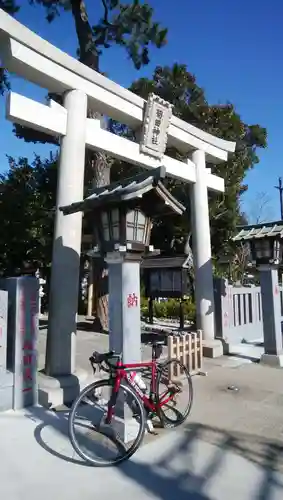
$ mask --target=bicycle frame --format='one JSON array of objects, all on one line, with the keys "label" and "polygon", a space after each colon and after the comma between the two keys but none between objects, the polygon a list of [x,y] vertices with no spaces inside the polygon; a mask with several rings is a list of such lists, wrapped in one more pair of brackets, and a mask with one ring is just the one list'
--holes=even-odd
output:
[{"label": "bicycle frame", "polygon": [[[116,402],[119,389],[122,381],[125,379],[133,389],[138,396],[142,401],[145,407],[151,412],[156,413],[158,409],[169,402],[174,396],[174,394],[164,399],[169,391],[165,391],[159,399],[159,402],[152,401],[151,396],[156,393],[157,387],[156,388],[157,362],[154,358],[152,361],[127,364],[124,364],[120,361],[117,362],[115,374],[113,391],[109,402],[106,420],[107,423],[111,423],[113,412]],[[130,372],[142,368],[151,368],[150,398],[148,398],[129,375]]]}]

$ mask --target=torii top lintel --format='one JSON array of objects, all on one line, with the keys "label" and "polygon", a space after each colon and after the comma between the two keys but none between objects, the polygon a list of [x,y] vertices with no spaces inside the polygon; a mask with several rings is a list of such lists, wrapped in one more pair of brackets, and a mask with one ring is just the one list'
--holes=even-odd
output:
[{"label": "torii top lintel", "polygon": [[[60,50],[34,33],[2,10],[0,10],[0,55],[4,66],[9,70],[27,79],[52,92],[62,92],[74,89],[82,90],[87,94],[89,107],[133,127],[139,127],[143,120],[144,100],[138,96],[84,65],[75,59]],[[227,160],[227,154],[235,151],[235,143],[223,140],[205,132],[173,116],[171,122],[168,133],[168,143],[183,152],[187,152],[200,149],[205,151],[208,161],[215,163]]]}]

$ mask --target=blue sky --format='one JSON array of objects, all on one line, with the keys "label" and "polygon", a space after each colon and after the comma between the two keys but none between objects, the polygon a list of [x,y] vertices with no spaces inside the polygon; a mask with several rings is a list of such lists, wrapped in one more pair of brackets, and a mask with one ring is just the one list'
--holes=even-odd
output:
[{"label": "blue sky", "polygon": [[[154,7],[156,19],[169,29],[168,45],[161,50],[151,50],[151,64],[139,71],[134,70],[122,49],[112,48],[104,52],[100,68],[108,73],[108,77],[127,87],[133,80],[142,76],[151,76],[156,65],[170,65],[175,62],[185,63],[190,71],[196,75],[198,84],[204,88],[208,99],[211,103],[232,102],[244,121],[251,124],[257,123],[268,128],[268,148],[260,153],[261,161],[247,177],[248,191],[243,200],[243,208],[249,212],[255,212],[257,193],[266,192],[270,200],[267,210],[269,218],[279,218],[279,205],[278,194],[274,187],[277,181],[278,176],[283,175],[283,158],[281,152],[283,137],[282,123],[283,99],[283,60],[282,56],[283,38],[283,2],[279,0],[271,0],[267,2],[260,0],[239,0],[232,2],[228,0],[177,0],[150,0],[150,4]],[[65,13],[51,24],[46,23],[43,8],[29,6],[27,0],[20,0],[22,7],[17,17],[21,22],[49,41],[74,56],[77,47],[74,27],[71,15]],[[26,143],[13,137],[11,124],[4,119],[5,110],[4,99],[0,99],[0,172],[8,168],[6,155],[32,157],[34,153],[47,155],[51,147]],[[13,90],[37,100],[43,100],[47,92],[13,76],[12,82]],[[91,20],[94,24],[98,15],[92,10],[91,5],[99,5],[98,1],[88,0],[87,4]]]}]

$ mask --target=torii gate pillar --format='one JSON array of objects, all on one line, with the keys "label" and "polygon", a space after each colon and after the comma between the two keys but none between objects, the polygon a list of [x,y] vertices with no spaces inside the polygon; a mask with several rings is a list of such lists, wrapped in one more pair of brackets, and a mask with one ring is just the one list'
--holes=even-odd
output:
[{"label": "torii gate pillar", "polygon": [[196,150],[192,155],[192,161],[194,162],[196,170],[196,182],[191,185],[191,219],[193,231],[193,247],[195,282],[195,292],[197,323],[197,328],[203,330],[204,346],[203,352],[206,357],[217,357],[223,355],[223,349],[221,341],[215,339],[214,293],[213,278],[213,272],[211,256],[211,244],[209,214],[208,193],[206,179],[206,167],[205,152],[201,150]]},{"label": "torii gate pillar", "polygon": [[[83,199],[84,187],[85,137],[86,133],[87,97],[85,93],[79,90],[72,90],[65,93],[64,100],[64,106],[67,111],[67,134],[61,139],[60,158],[58,171],[55,228],[54,233],[49,306],[49,316],[45,373],[48,377],[40,377],[40,401],[47,406],[51,401],[43,401],[52,394],[52,405],[61,404],[62,394],[65,401],[74,399],[74,390],[79,390],[79,382],[75,383],[76,373],[75,355],[76,329],[76,315],[78,298],[82,224],[82,212],[76,213],[66,217],[59,211],[59,207]],[[70,393],[68,398],[68,387]]]}]

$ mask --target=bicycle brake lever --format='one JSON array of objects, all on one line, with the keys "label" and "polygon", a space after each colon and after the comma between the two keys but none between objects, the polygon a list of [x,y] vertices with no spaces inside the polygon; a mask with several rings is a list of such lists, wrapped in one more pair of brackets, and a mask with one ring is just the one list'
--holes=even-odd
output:
[{"label": "bicycle brake lever", "polygon": [[89,359],[91,365],[93,370],[94,376],[96,372],[95,361],[93,356],[92,355]]}]

